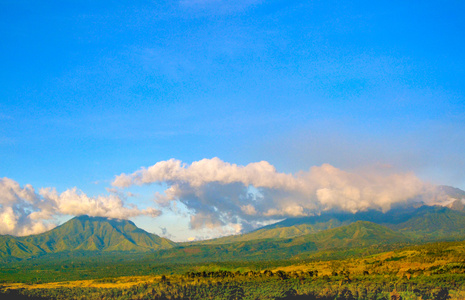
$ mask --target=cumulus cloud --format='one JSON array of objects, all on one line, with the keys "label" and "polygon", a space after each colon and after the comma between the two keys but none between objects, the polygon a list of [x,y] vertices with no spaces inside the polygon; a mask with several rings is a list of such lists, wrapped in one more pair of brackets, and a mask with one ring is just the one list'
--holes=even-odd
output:
[{"label": "cumulus cloud", "polygon": [[225,162],[216,157],[193,162],[189,165],[174,159],[159,162],[150,167],[141,169],[131,174],[122,174],[115,177],[112,186],[126,188],[133,185],[164,184],[168,186],[164,194],[157,194],[155,201],[167,207],[169,202],[182,202],[192,213],[190,223],[191,229],[212,228],[239,223],[244,229],[254,228],[258,223],[273,219],[291,217],[310,216],[331,210],[355,212],[373,209],[386,212],[395,204],[413,200],[434,203],[443,200],[437,192],[436,187],[422,181],[412,173],[391,173],[383,170],[366,170],[358,172],[347,172],[327,164],[293,174],[280,173],[270,163],[263,161],[241,166]]},{"label": "cumulus cloud", "polygon": [[31,185],[20,186],[20,184],[13,180],[8,178],[0,178],[0,234],[25,235],[41,233],[54,227],[55,225],[53,221],[56,216],[63,215],[79,215],[86,214],[92,216],[105,216],[105,217],[126,219],[140,215],[146,215],[157,216],[161,212],[153,208],[149,208],[142,210],[135,206],[126,206],[123,200],[117,195],[90,197],[75,188],[67,190],[60,194],[53,188],[42,188],[37,193]]},{"label": "cumulus cloud", "polygon": [[143,168],[130,175],[122,174],[116,177],[112,184],[117,187],[128,187],[135,184],[138,185],[157,182],[180,182],[184,181],[193,187],[200,187],[211,182],[218,182],[222,184],[239,183],[261,187],[285,189],[294,189],[296,184],[294,176],[277,172],[274,166],[265,161],[255,163],[251,163],[246,166],[241,166],[224,162],[217,157],[212,159],[205,159],[194,162],[190,165],[183,164],[181,161],[173,159],[159,162],[148,168]]}]

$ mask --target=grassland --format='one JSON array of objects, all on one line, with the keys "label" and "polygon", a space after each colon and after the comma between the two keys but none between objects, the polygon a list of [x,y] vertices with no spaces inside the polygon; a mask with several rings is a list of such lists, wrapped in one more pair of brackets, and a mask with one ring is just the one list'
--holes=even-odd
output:
[{"label": "grassland", "polygon": [[[12,273],[6,278],[2,267],[2,296],[17,299],[31,297],[38,299],[301,299],[388,299],[399,296],[405,299],[446,299],[448,295],[454,299],[463,299],[465,295],[465,242],[443,242],[410,247],[366,255],[367,250],[354,251],[350,257],[339,259],[323,259],[324,254],[299,260],[290,260],[266,262],[221,262],[204,264],[152,265],[148,257],[136,257],[132,260],[116,261],[116,257],[99,265],[83,260],[77,263],[73,271],[68,270],[63,265],[57,270],[58,264],[52,266],[46,263],[29,265],[27,273],[36,276],[37,282],[21,273]],[[74,280],[77,269],[93,275],[87,280]],[[339,251],[327,251],[325,256],[330,257]],[[52,278],[48,275],[52,269],[57,273]]]}]

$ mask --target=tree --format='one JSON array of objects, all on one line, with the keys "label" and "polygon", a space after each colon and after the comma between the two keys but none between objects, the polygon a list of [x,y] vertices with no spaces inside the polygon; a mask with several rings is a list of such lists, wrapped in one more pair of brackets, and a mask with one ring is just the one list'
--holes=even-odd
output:
[{"label": "tree", "polygon": [[276,272],[276,274],[279,278],[283,280],[288,278],[287,274],[283,271],[281,270],[280,270]]},{"label": "tree", "polygon": [[238,300],[243,299],[244,295],[244,291],[242,287],[236,285],[232,287],[231,295],[229,299],[234,300]]},{"label": "tree", "polygon": [[395,290],[391,292],[390,295],[390,299],[393,300],[401,300],[403,299],[401,295]]},{"label": "tree", "polygon": [[451,298],[449,294],[448,288],[440,287],[439,288],[433,289],[431,292],[432,299],[439,300],[446,300]]},{"label": "tree", "polygon": [[336,298],[336,300],[354,300],[354,298],[352,292],[346,287],[345,287],[341,290],[340,290]]},{"label": "tree", "polygon": [[270,270],[265,270],[264,273],[265,276],[269,277],[273,276],[273,272]]}]

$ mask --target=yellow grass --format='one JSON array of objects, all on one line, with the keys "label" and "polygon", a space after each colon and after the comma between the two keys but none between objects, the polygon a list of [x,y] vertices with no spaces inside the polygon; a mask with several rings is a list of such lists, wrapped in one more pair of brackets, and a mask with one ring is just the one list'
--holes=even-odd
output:
[{"label": "yellow grass", "polygon": [[20,288],[31,289],[37,289],[42,288],[46,289],[53,288],[66,287],[70,288],[79,287],[111,288],[129,288],[136,285],[143,283],[152,283],[156,281],[160,281],[161,276],[127,276],[123,277],[113,278],[116,282],[100,282],[100,280],[80,280],[74,281],[54,282],[37,284],[29,285],[31,284],[18,283],[4,284],[4,288],[9,289],[16,289]]},{"label": "yellow grass", "polygon": [[308,263],[275,268],[273,272],[280,270],[288,272],[304,272],[318,270],[318,276],[330,275],[334,272],[348,271],[352,275],[362,275],[364,271],[368,271],[371,275],[373,273],[380,274],[393,274],[399,277],[410,276],[416,276],[420,274],[426,275],[430,275],[430,271],[427,270],[432,267],[443,266],[451,263],[458,262],[457,257],[439,257],[432,261],[415,261],[415,258],[420,259],[424,254],[419,251],[411,250],[399,252],[392,251],[374,255],[368,257],[356,259],[350,259],[335,261],[320,261]]},{"label": "yellow grass", "polygon": [[[434,258],[426,256],[425,250],[414,250],[394,251],[377,254],[361,258],[352,258],[344,260],[324,261],[317,261],[297,264],[288,266],[278,267],[272,270],[274,272],[281,270],[287,272],[298,272],[318,271],[318,276],[331,276],[333,272],[349,272],[351,276],[363,275],[366,272],[388,276],[395,275],[399,277],[414,277],[420,275],[426,276],[431,275],[430,267],[445,266],[452,263],[464,263],[465,247],[461,245],[452,245],[446,249],[453,250],[454,254],[450,256],[445,253]],[[105,279],[84,280],[35,284],[31,285],[29,284],[19,283],[3,284],[4,288],[19,289],[17,288],[34,289],[41,288],[46,289],[64,287],[70,288],[77,287],[112,288],[129,288],[133,286],[146,283],[150,284],[161,280],[161,276],[148,275],[150,276],[129,276],[114,278],[109,278],[107,283]],[[218,271],[222,269],[222,265],[205,265],[194,267],[193,271],[199,272],[204,271]],[[465,291],[463,292],[454,292],[453,299],[465,299]],[[239,267],[234,270],[229,271],[239,271],[243,272],[251,270],[246,267]]]}]

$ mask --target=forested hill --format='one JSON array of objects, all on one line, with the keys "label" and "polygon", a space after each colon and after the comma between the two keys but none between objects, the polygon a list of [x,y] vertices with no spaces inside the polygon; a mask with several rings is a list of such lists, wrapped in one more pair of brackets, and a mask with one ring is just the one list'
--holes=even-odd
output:
[{"label": "forested hill", "polygon": [[[382,225],[399,232],[417,242],[448,240],[453,240],[465,238],[465,211],[453,209],[448,207],[423,205],[421,206],[406,206],[395,208],[385,213],[373,210],[354,214],[345,212],[335,213],[326,213],[318,216],[295,218],[290,218],[274,224],[263,227],[251,232],[240,235],[230,236],[211,240],[201,241],[197,244],[223,244],[256,240],[263,239],[269,239],[292,238],[310,234],[315,234],[323,231],[348,225],[358,221],[367,221]],[[458,207],[457,202],[453,207]]]},{"label": "forested hill", "polygon": [[41,234],[24,237],[0,236],[0,261],[21,260],[51,254],[50,258],[63,255],[80,253],[85,256],[121,253],[142,253],[158,251],[151,257],[158,261],[175,263],[197,261],[233,261],[238,259],[247,260],[274,260],[299,257],[312,253],[334,249],[341,251],[353,248],[376,247],[381,245],[406,244],[419,244],[432,241],[465,240],[465,213],[462,200],[463,190],[444,188],[453,200],[448,207],[416,204],[407,204],[395,207],[385,213],[373,210],[353,214],[345,212],[328,212],[317,216],[298,218],[290,218],[245,234],[198,242],[176,243],[140,229],[131,221],[100,217],[78,216],[50,231]]},{"label": "forested hill", "polygon": [[115,251],[134,252],[145,252],[171,248],[177,244],[169,240],[147,232],[139,228],[132,222],[128,220],[120,220],[101,217],[91,217],[84,215],[72,219],[65,223],[45,233],[23,237],[4,236],[0,236],[0,257],[4,258],[8,257],[13,258],[26,258],[51,253],[78,251],[94,251],[111,252]]},{"label": "forested hill", "polygon": [[319,253],[324,255],[324,251],[341,251],[350,253],[351,249],[369,248],[376,252],[388,248],[410,244],[412,240],[401,233],[375,223],[364,221],[358,221],[351,224],[323,231],[313,234],[308,234],[293,238],[261,239],[239,242],[219,244],[201,244],[191,243],[167,250],[163,250],[152,255],[152,259],[157,262],[182,263],[196,263],[238,261],[270,261],[288,259],[297,259],[309,257]]}]

